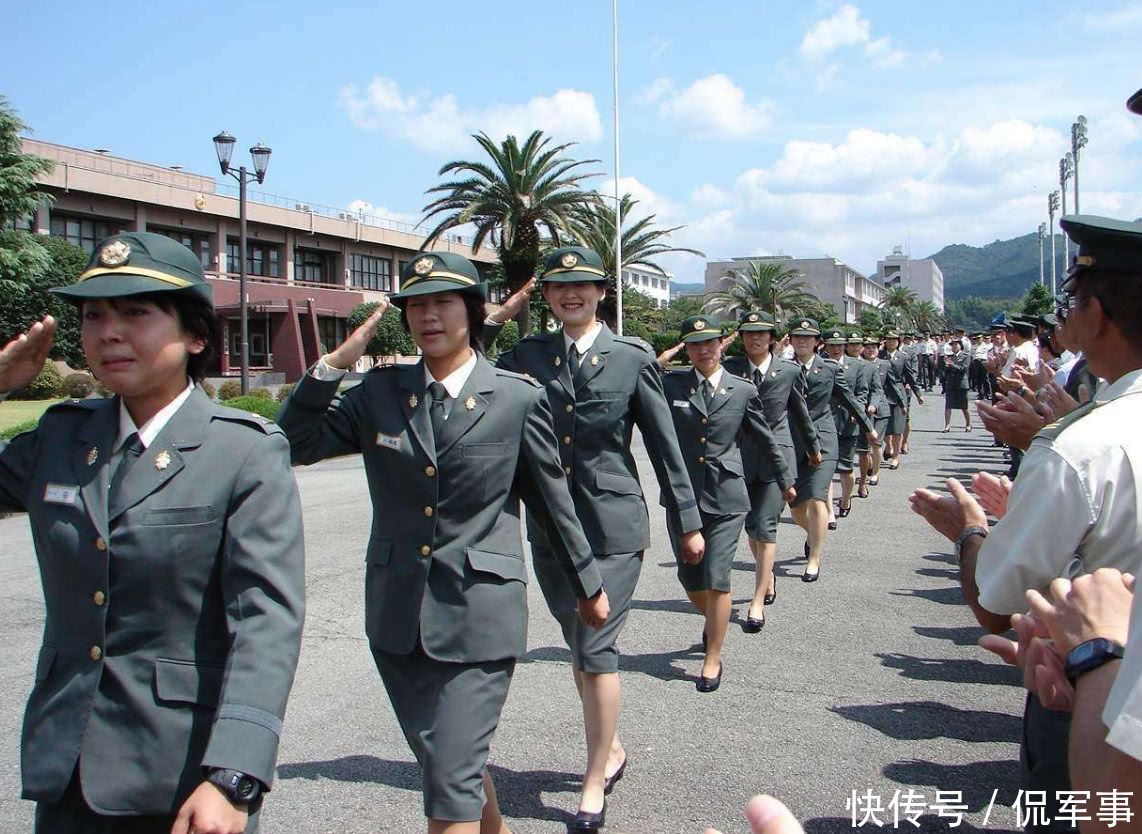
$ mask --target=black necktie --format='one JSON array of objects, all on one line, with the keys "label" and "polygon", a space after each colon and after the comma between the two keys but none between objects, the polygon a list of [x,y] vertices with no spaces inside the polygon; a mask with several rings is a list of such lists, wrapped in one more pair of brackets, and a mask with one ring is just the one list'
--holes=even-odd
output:
[{"label": "black necktie", "polygon": [[445,402],[448,396],[447,390],[442,383],[434,381],[427,387],[431,399],[430,412],[430,417],[433,429],[434,437],[439,438],[443,430],[446,421]]},{"label": "black necktie", "polygon": [[144,449],[142,442],[137,432],[133,432],[125,441],[120,452],[119,459],[111,478],[109,490],[109,506],[114,507],[118,505],[119,493],[122,485],[130,471],[140,458]]},{"label": "black necktie", "polygon": [[753,374],[753,381],[755,385],[760,388],[764,379],[764,375],[760,368],[755,368]]},{"label": "black necktie", "polygon": [[701,389],[704,405],[708,413],[713,401],[713,384],[707,379],[701,383]]},{"label": "black necktie", "polygon": [[802,365],[801,370],[803,381],[807,382],[809,373],[809,369],[808,365]]},{"label": "black necktie", "polygon": [[580,356],[576,345],[574,343],[569,347],[567,359],[572,380],[576,381],[578,377],[580,369]]}]

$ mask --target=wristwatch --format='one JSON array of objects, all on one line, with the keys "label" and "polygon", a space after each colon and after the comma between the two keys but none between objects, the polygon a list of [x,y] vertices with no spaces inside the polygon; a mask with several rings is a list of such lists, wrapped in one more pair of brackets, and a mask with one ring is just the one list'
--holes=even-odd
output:
[{"label": "wristwatch", "polygon": [[1068,652],[1065,659],[1065,673],[1069,681],[1073,684],[1078,677],[1099,667],[1112,660],[1121,659],[1124,655],[1124,646],[1118,642],[1103,638],[1095,638],[1077,645]]},{"label": "wristwatch", "polygon": [[255,800],[260,794],[263,788],[262,783],[257,779],[237,770],[222,768],[214,768],[209,771],[207,781],[219,788],[227,797],[232,804],[238,805],[247,804]]},{"label": "wristwatch", "polygon": [[955,543],[955,554],[959,563],[963,546],[968,538],[973,535],[978,535],[984,538],[988,536],[989,532],[987,528],[976,526],[969,526],[963,530]]}]

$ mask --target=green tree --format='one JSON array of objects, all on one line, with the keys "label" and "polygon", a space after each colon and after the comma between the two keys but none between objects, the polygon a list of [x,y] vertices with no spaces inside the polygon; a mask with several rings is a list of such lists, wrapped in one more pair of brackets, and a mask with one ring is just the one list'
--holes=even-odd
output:
[{"label": "green tree", "polygon": [[884,318],[881,310],[870,306],[866,306],[861,309],[858,321],[862,332],[879,332],[885,328]]},{"label": "green tree", "polygon": [[62,360],[74,368],[85,368],[86,364],[80,339],[78,311],[74,305],[49,291],[51,287],[73,284],[88,263],[88,256],[84,251],[65,240],[41,236],[35,243],[47,254],[47,267],[41,272],[33,273],[19,280],[0,281],[0,343],[5,343],[48,314],[52,315],[58,322],[51,353],[51,358]]},{"label": "green tree", "polygon": [[1021,299],[1018,306],[1019,311],[1026,315],[1039,316],[1052,312],[1055,308],[1055,300],[1045,285],[1036,283],[1030,286]]},{"label": "green tree", "polygon": [[[616,219],[613,202],[602,195],[597,195],[597,200],[586,204],[576,212],[573,223],[574,237],[578,244],[600,255],[607,278],[607,296],[600,305],[599,316],[610,326],[615,327],[618,307],[614,304],[616,280],[615,252],[614,248]],[[665,254],[684,253],[704,257],[704,253],[693,248],[671,246],[667,241],[673,233],[685,227],[655,228],[656,215],[650,214],[632,221],[633,209],[638,203],[628,192],[620,200],[623,225],[621,245],[622,249],[623,268],[634,266],[644,268],[665,277],[666,272],[653,260]]]},{"label": "green tree", "polygon": [[917,299],[916,294],[911,290],[901,285],[887,288],[880,305],[885,314],[885,321],[893,326],[913,325],[912,309]]},{"label": "green tree", "polygon": [[682,323],[686,318],[697,315],[702,312],[703,302],[702,298],[698,296],[681,296],[671,300],[664,310],[664,327],[668,330],[679,331]]},{"label": "green tree", "polygon": [[[426,194],[441,195],[425,206],[423,221],[440,218],[423,243],[426,249],[448,230],[467,224],[474,224],[473,253],[486,243],[496,247],[508,289],[514,292],[536,274],[541,254],[541,228],[555,245],[569,236],[575,215],[598,197],[581,189],[580,182],[596,174],[576,170],[599,160],[575,161],[562,156],[574,143],[555,145],[537,129],[520,145],[513,134],[497,145],[485,132],[472,135],[491,162],[459,160],[442,165],[437,175],[460,175],[427,190]],[[525,306],[517,317],[521,332],[529,332],[530,306]]]},{"label": "green tree", "polygon": [[48,254],[31,233],[15,228],[18,222],[35,214],[38,207],[50,201],[50,195],[36,190],[36,178],[53,170],[54,163],[45,158],[23,152],[20,135],[28,130],[4,96],[0,96],[0,282],[18,282],[38,278],[52,266]]},{"label": "green tree", "polygon": [[987,330],[992,318],[1001,311],[1014,309],[1018,303],[1018,299],[986,298],[972,295],[959,299],[946,299],[945,318],[950,325],[959,326],[967,330]]},{"label": "green tree", "polygon": [[[381,356],[412,355],[416,352],[415,342],[401,324],[399,309],[392,305],[385,313],[376,329],[374,337],[368,344],[366,351],[376,362]],[[361,325],[376,309],[378,305],[375,301],[357,305],[350,312],[348,318],[348,327],[351,332]]]},{"label": "green tree", "polygon": [[762,261],[749,261],[745,267],[731,270],[721,277],[726,283],[725,288],[707,295],[704,308],[707,312],[723,314],[736,314],[742,310],[757,309],[770,313],[778,323],[782,323],[788,318],[810,315],[818,311],[819,301],[812,291],[812,285],[803,279],[802,274],[779,263]]},{"label": "green tree", "polygon": [[914,304],[911,312],[914,326],[921,331],[934,332],[942,329],[945,325],[945,318],[933,301],[921,301]]}]

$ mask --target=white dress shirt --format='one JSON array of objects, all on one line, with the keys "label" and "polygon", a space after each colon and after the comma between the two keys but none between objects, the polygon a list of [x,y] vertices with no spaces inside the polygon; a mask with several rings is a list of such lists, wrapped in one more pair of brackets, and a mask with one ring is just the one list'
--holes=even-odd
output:
[{"label": "white dress shirt", "polygon": [[129,436],[137,432],[144,450],[149,447],[160,432],[193,392],[194,383],[188,379],[186,388],[170,403],[161,409],[141,426],[137,427],[132,419],[124,402],[120,399],[119,424],[119,432],[114,446],[113,453],[118,453]]}]

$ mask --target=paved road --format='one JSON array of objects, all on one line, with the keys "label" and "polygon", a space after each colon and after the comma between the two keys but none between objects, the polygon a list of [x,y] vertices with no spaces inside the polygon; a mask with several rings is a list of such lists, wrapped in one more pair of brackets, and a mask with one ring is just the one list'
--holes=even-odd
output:
[{"label": "paved road", "polygon": [[[874,792],[887,807],[895,791],[914,790],[933,804],[936,791],[961,791],[969,811],[959,832],[979,829],[994,789],[1000,793],[986,830],[1012,830],[1022,695],[1014,672],[974,645],[980,631],[960,598],[949,545],[910,513],[905,497],[913,488],[1003,464],[984,433],[942,435],[942,403],[937,395],[918,411],[912,449],[900,472],[886,472],[870,499],[854,501],[854,512],[830,538],[818,584],[800,583],[803,534],[790,524],[780,528],[778,599],[761,634],[745,635],[736,622],[753,583],[752,563],[743,539],[734,571],[735,620],[727,643],[724,685],[711,696],[694,691],[701,624],[677,584],[649,463],[640,456],[652,516],[653,542],[622,644],[625,709],[621,729],[631,763],[607,810],[609,832],[701,832],[706,825],[743,833],[740,809],[751,794],[763,789],[786,800],[811,833],[850,830],[849,792]],[[281,750],[278,780],[264,816],[265,832],[422,832],[418,772],[401,737],[369,655],[362,628],[363,546],[370,522],[362,469],[355,458],[297,470],[304,503],[308,557],[308,614],[304,647]],[[516,834],[561,832],[574,810],[584,754],[579,709],[560,636],[533,582],[529,652],[518,667],[491,759],[502,805]],[[25,519],[0,519],[0,642],[8,659],[0,691],[0,831],[30,831],[31,804],[18,800],[18,729],[32,674],[43,608]],[[921,830],[945,831],[948,821],[927,813]],[[878,816],[891,827],[891,810]]]}]

